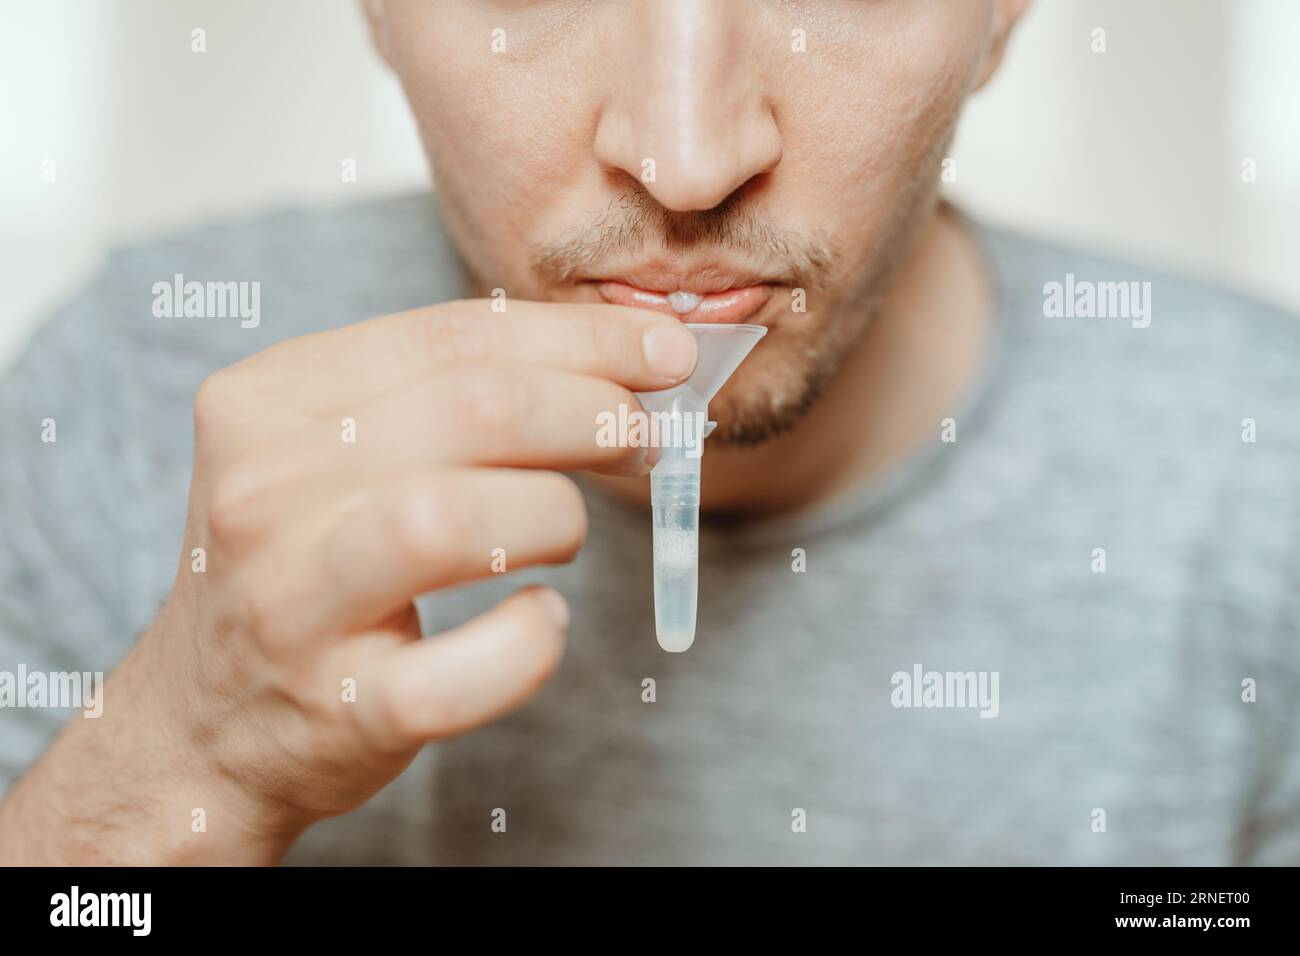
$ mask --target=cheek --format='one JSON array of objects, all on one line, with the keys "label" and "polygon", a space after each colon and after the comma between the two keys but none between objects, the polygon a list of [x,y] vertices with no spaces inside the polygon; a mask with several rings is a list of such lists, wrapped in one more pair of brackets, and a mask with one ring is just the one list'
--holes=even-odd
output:
[{"label": "cheek", "polygon": [[[479,6],[452,0],[406,8],[407,14],[395,25],[392,57],[421,134],[445,208],[457,221],[451,225],[468,242],[491,245],[490,258],[509,259],[500,252],[529,232],[528,225],[542,216],[553,196],[562,193],[566,178],[579,166],[572,159],[591,144],[590,119],[595,113],[574,98],[574,91],[586,88],[571,51],[562,49],[563,33],[543,20],[485,16]],[[505,52],[493,52],[493,31],[505,22]]]},{"label": "cheek", "polygon": [[[842,20],[826,28],[826,41],[818,57],[791,58],[781,80],[787,92],[783,121],[792,178],[820,191],[828,200],[822,212],[849,222],[873,221],[901,200],[907,188],[937,177],[938,151],[946,144],[982,61],[987,23],[986,8],[972,0],[955,3],[918,0],[902,5],[886,2],[868,14]],[[810,49],[818,38],[810,31]]]}]

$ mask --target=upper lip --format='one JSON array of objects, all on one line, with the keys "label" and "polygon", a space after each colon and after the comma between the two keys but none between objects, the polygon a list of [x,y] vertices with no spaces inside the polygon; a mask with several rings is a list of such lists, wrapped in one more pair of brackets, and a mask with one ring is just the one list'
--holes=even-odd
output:
[{"label": "upper lip", "polygon": [[719,263],[708,263],[679,266],[658,262],[654,262],[620,270],[610,269],[597,276],[591,276],[589,282],[620,282],[644,291],[661,294],[682,291],[705,295],[754,286],[780,283],[779,278],[754,270],[734,267]]}]

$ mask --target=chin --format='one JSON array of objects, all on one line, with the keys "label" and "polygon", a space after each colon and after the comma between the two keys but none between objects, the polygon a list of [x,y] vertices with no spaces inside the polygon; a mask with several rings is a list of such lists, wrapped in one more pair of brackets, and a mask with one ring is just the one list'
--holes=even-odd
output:
[{"label": "chin", "polygon": [[791,431],[817,401],[824,385],[815,369],[793,364],[789,353],[769,352],[760,363],[755,355],[740,368],[735,376],[709,404],[710,417],[719,424],[707,441],[712,447],[751,448],[759,446]]}]

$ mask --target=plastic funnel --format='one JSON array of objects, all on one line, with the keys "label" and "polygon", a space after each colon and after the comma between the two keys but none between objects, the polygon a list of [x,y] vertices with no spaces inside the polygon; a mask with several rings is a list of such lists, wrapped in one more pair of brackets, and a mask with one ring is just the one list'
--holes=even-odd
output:
[{"label": "plastic funnel", "polygon": [[686,324],[697,339],[698,357],[696,369],[684,384],[662,391],[637,394],[644,408],[654,416],[663,456],[651,472],[656,637],[662,649],[672,652],[686,651],[695,640],[698,588],[698,534],[702,443],[715,425],[707,420],[707,405],[767,331],[762,325]]},{"label": "plastic funnel", "polygon": [[688,387],[706,404],[714,397],[767,331],[765,327],[751,324],[692,324],[685,325],[697,338],[698,358],[695,370],[682,386],[655,392],[638,393],[638,397],[647,410],[670,410],[675,393]]}]

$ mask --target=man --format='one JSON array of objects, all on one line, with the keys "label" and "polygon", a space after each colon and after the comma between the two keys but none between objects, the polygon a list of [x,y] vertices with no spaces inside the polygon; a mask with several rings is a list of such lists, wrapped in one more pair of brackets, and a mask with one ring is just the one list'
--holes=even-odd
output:
[{"label": "man", "polygon": [[[3,862],[763,863],[1229,863],[1294,861],[1300,853],[1295,644],[1300,571],[1300,434],[1294,385],[1300,324],[1263,306],[1192,283],[980,227],[936,201],[940,169],[962,104],[995,70],[1025,0],[781,3],[675,0],[519,5],[473,0],[372,0],[365,7],[378,48],[404,85],[436,175],[438,216],[427,196],[334,213],[287,213],[126,251],[43,332],[3,385],[3,655],[33,672],[111,670],[96,720],[35,708],[0,712],[7,794],[0,811]],[[706,447],[698,639],[686,654],[666,655],[654,642],[646,473],[657,452],[596,442],[598,417],[689,375],[697,347],[679,320],[761,323],[769,332],[709,409],[719,425]],[[259,282],[260,321],[157,316],[149,290],[172,279]]]}]

